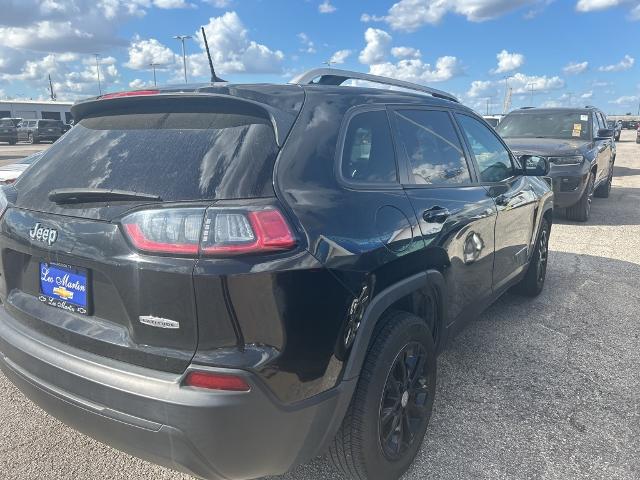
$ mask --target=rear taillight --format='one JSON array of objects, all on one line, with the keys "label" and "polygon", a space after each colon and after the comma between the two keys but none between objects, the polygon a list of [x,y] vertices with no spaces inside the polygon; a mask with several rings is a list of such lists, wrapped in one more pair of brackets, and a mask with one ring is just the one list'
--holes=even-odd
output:
[{"label": "rear taillight", "polygon": [[193,371],[187,374],[183,384],[187,386],[215,390],[242,392],[246,392],[250,391],[250,386],[242,377],[233,375],[221,374],[215,372]]},{"label": "rear taillight", "polygon": [[163,254],[221,256],[273,252],[292,249],[296,244],[296,240],[288,223],[280,211],[274,207],[250,208],[224,208],[212,207],[208,209],[200,208],[184,208],[144,210],[129,215],[122,220],[123,229],[135,248],[144,252]]},{"label": "rear taillight", "polygon": [[249,211],[237,210],[217,211],[210,209],[205,222],[202,244],[202,252],[206,255],[229,255],[245,253],[268,252],[291,249],[296,244],[295,239],[283,215],[277,209],[268,209]]}]

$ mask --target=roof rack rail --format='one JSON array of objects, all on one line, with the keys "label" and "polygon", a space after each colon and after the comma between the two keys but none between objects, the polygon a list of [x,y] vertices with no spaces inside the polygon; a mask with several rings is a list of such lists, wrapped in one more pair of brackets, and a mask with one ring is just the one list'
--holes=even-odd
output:
[{"label": "roof rack rail", "polygon": [[524,107],[520,107],[521,110],[534,109],[537,107],[530,106],[526,106]]},{"label": "roof rack rail", "polygon": [[596,109],[598,108],[592,105],[587,105],[583,108],[588,109]]},{"label": "roof rack rail", "polygon": [[435,97],[455,102],[460,103],[456,97],[446,92],[419,84],[377,75],[331,68],[316,68],[308,71],[292,79],[289,83],[301,85],[309,84],[313,83],[323,85],[340,85],[349,80],[361,80],[380,84],[393,86],[428,94]]}]

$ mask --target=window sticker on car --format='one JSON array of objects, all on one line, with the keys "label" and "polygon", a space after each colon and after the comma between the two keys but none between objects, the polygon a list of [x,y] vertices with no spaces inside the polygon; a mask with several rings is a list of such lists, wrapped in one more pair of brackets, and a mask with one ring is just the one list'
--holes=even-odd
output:
[{"label": "window sticker on car", "polygon": [[581,130],[573,130],[572,135],[574,137],[580,137],[581,135]]},{"label": "window sticker on car", "polygon": [[574,131],[581,131],[582,129],[582,124],[574,124]]},{"label": "window sticker on car", "polygon": [[588,115],[581,115],[580,118],[581,121],[588,121]]}]

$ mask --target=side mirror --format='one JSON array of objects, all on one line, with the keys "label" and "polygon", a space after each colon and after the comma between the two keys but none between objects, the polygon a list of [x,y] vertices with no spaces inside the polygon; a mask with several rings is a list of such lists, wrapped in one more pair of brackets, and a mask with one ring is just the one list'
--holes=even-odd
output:
[{"label": "side mirror", "polygon": [[548,176],[550,169],[550,165],[549,160],[545,157],[536,156],[530,155],[524,155],[519,157],[521,162],[524,167],[524,175],[529,176]]},{"label": "side mirror", "polygon": [[606,139],[610,138],[614,136],[615,132],[613,129],[600,129],[599,131],[598,129],[597,139],[601,140],[602,139]]}]

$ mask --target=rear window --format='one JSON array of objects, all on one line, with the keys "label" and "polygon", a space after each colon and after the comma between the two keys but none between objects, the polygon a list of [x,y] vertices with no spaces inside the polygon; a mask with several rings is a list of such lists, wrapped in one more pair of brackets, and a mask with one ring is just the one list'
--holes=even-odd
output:
[{"label": "rear window", "polygon": [[243,112],[153,112],[128,114],[112,114],[85,118],[45,152],[43,162],[39,162],[18,184],[24,199],[32,196],[30,203],[48,202],[47,195],[52,189],[82,187],[118,189],[158,195],[165,201],[252,198],[273,195],[272,178],[273,167],[278,151],[272,126],[268,119]]},{"label": "rear window", "polygon": [[59,127],[60,125],[60,121],[54,120],[40,120],[39,122],[39,126],[44,127]]},{"label": "rear window", "polygon": [[0,120],[0,127],[13,127],[14,125],[14,123],[10,120]]}]

